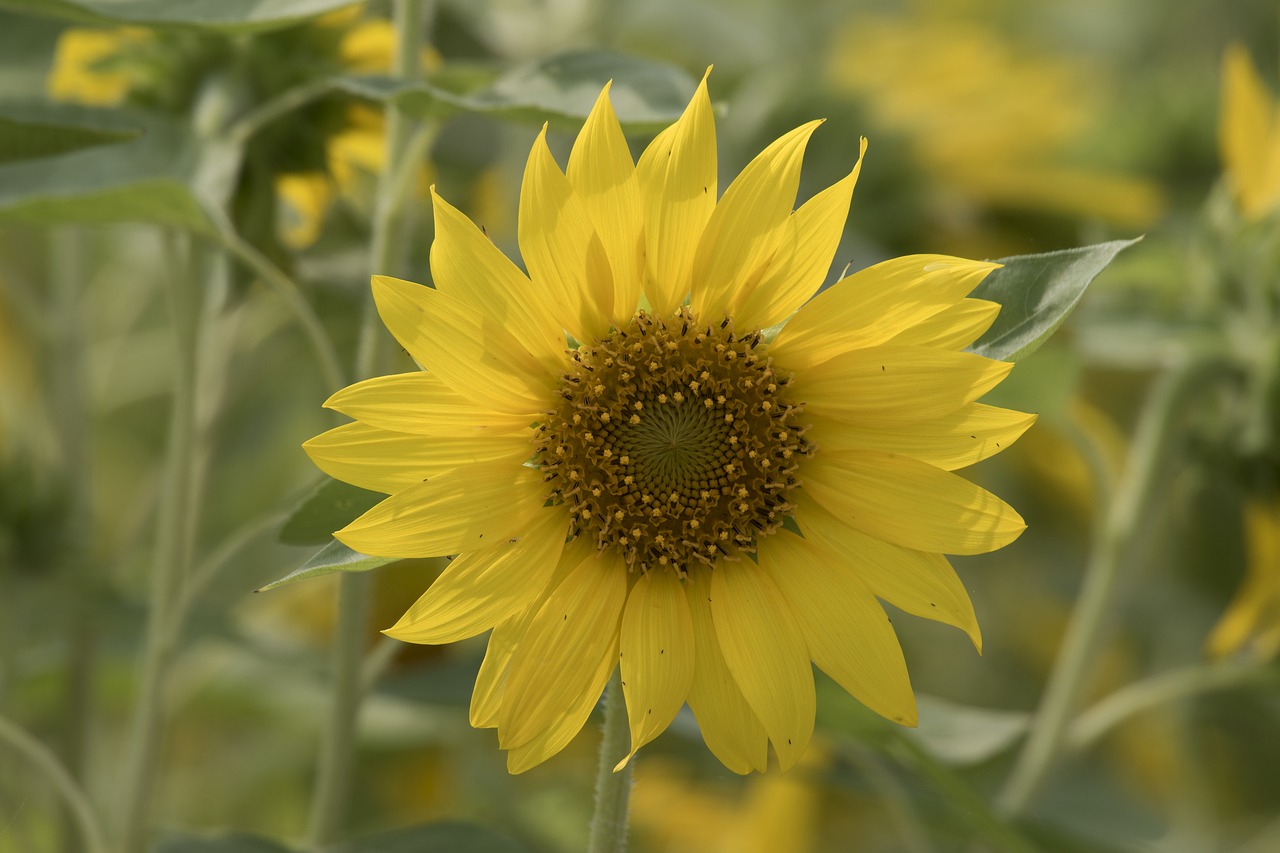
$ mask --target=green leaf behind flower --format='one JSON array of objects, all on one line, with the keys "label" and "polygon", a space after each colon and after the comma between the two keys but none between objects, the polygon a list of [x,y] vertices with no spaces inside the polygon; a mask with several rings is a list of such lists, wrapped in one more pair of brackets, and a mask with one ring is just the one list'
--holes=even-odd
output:
[{"label": "green leaf behind flower", "polygon": [[424,117],[440,117],[459,112],[479,113],[538,124],[549,121],[566,129],[582,124],[604,85],[612,79],[611,99],[620,121],[629,131],[658,130],[679,118],[697,84],[685,71],[664,63],[609,51],[579,51],[561,54],[510,69],[496,76],[475,66],[407,85],[385,77],[349,78],[338,83],[343,89],[365,97],[395,101],[408,113]]},{"label": "green leaf behind flower", "polygon": [[1017,256],[998,260],[1003,266],[989,275],[970,296],[996,302],[1003,306],[994,324],[970,349],[977,354],[1003,361],[1015,361],[1034,352],[1058,329],[1079,301],[1088,286],[1122,250],[1138,242],[1136,238],[1041,254]]},{"label": "green leaf behind flower", "polygon": [[325,481],[308,496],[283,525],[279,535],[280,541],[286,544],[297,545],[323,544],[330,541],[333,532],[345,526],[384,498],[382,494],[362,489],[340,481],[330,479]]},{"label": "green leaf behind flower", "polygon": [[87,111],[64,105],[27,105],[6,104],[0,107],[0,165],[12,162],[55,156],[82,149],[127,141],[140,135],[140,129],[115,126],[115,122],[102,118],[102,111]]},{"label": "green leaf behind flower", "polygon": [[187,132],[175,124],[151,117],[138,119],[141,135],[127,142],[67,152],[61,155],[0,165],[0,219],[34,224],[148,222],[181,227],[206,234],[214,231],[211,219],[192,188],[197,184],[196,161]]},{"label": "green leaf behind flower", "polygon": [[260,587],[256,592],[265,592],[290,583],[339,572],[364,572],[396,562],[396,558],[373,557],[356,552],[334,539],[297,569],[285,576]]},{"label": "green leaf behind flower", "polygon": [[229,32],[247,32],[269,30],[291,25],[342,7],[352,5],[352,0],[0,0],[0,8],[48,17],[56,17],[89,24],[113,24],[195,27],[211,28]]}]

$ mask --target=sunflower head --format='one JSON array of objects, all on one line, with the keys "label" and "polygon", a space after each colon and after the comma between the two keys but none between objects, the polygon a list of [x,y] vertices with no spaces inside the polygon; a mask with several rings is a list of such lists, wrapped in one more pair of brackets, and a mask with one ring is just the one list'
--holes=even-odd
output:
[{"label": "sunflower head", "polygon": [[410,642],[447,643],[492,630],[471,706],[473,725],[496,728],[514,773],[534,766],[563,748],[584,724],[613,670],[620,668],[634,752],[662,732],[687,702],[711,750],[736,773],[765,769],[770,744],[784,769],[799,760],[814,728],[814,662],[860,700],[889,719],[912,726],[917,715],[903,656],[878,597],[911,613],[955,625],[980,642],[972,605],[943,554],[988,552],[1015,539],[1025,525],[1003,501],[951,472],[1007,448],[1035,418],[976,402],[1011,366],[962,351],[989,327],[999,306],[966,296],[995,265],[930,254],[885,261],[822,289],[838,248],[866,141],[848,175],[795,209],[802,154],[819,121],[785,134],[754,159],[721,195],[717,187],[715,130],[705,77],[685,112],[634,160],[604,87],[562,171],[539,133],[525,167],[517,239],[527,272],[514,265],[467,217],[434,194],[433,288],[376,276],[373,293],[384,323],[422,370],[363,381],[335,394],[326,405],[355,419],[304,445],[323,471],[389,497],[334,535],[356,551],[390,557],[457,555],[444,573],[387,633]]}]

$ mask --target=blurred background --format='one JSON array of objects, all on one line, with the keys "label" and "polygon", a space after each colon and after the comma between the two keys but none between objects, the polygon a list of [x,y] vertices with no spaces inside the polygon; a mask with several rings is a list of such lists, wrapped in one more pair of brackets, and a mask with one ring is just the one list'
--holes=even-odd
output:
[{"label": "blurred background", "polygon": [[[395,224],[405,278],[428,282],[431,183],[514,257],[519,176],[538,126],[548,118],[560,163],[603,79],[630,80],[615,97],[635,153],[680,110],[709,64],[723,184],[775,136],[815,116],[828,119],[808,148],[801,198],[847,174],[862,134],[871,142],[832,277],[895,255],[932,251],[992,259],[1146,235],[1100,276],[1063,329],[986,400],[1042,414],[1038,425],[1011,450],[967,473],[1020,509],[1030,529],[1001,553],[953,561],[972,596],[985,639],[980,656],[959,631],[891,611],[922,705],[919,731],[896,731],[819,677],[819,735],[806,763],[785,776],[735,777],[714,760],[685,716],[638,758],[632,809],[634,851],[1280,850],[1280,680],[1273,659],[1280,642],[1280,393],[1280,243],[1272,198],[1248,204],[1223,167],[1223,54],[1236,43],[1250,55],[1269,100],[1280,87],[1280,12],[1275,3],[1141,0],[838,2],[834,0],[441,0],[427,7],[426,88],[397,100],[415,124]],[[111,831],[121,818],[121,776],[136,742],[141,684],[157,658],[156,781],[150,811],[159,850],[183,850],[226,829],[259,835],[287,848],[303,838],[328,702],[336,575],[253,593],[303,564],[357,508],[311,501],[312,518],[293,516],[321,480],[299,445],[336,422],[320,405],[341,383],[317,346],[316,324],[342,371],[354,364],[379,206],[393,37],[389,4],[298,1],[275,17],[252,2],[165,4],[0,0],[0,134],[35,146],[0,145],[0,716],[55,754]],[[593,723],[557,759],[512,778],[492,732],[469,729],[466,709],[484,638],[450,647],[389,647],[379,638],[440,569],[422,560],[377,569],[365,638],[377,662],[361,715],[347,836],[435,821],[464,821],[496,829],[492,850],[573,851],[584,849],[598,734]],[[1234,367],[1187,412],[1131,535],[1081,703],[1067,747],[1029,806],[1011,818],[996,803],[1044,688],[1152,384],[1196,346],[1228,353]],[[0,739],[0,852],[85,850],[57,786],[8,737]],[[1280,136],[1260,147],[1280,180]],[[174,431],[185,429],[185,465],[171,461]],[[183,568],[168,589],[154,579],[174,560]],[[30,128],[73,128],[44,138]]]}]

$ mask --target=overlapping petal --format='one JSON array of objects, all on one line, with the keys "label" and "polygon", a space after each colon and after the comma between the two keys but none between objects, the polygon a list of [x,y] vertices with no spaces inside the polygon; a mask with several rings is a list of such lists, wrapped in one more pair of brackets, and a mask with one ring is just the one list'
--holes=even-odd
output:
[{"label": "overlapping petal", "polygon": [[519,434],[467,437],[429,437],[389,431],[357,422],[334,428],[304,443],[303,447],[317,467],[333,478],[370,490],[390,494],[401,491],[446,471],[470,464],[506,461],[515,467],[530,455],[530,442],[526,436]]},{"label": "overlapping petal", "polygon": [[914,255],[889,260],[856,272],[817,295],[800,309],[778,333],[771,347],[772,355],[793,370],[802,371],[850,350],[884,344],[910,327],[957,303],[971,292],[998,265],[940,255]]},{"label": "overlapping petal", "polygon": [[804,488],[822,507],[842,521],[871,536],[903,547],[949,554],[969,555],[993,551],[1015,540],[1025,528],[1025,522],[1012,507],[989,492],[959,476],[911,458],[870,451],[847,451],[821,454],[822,464],[802,465]]},{"label": "overlapping petal", "polygon": [[435,289],[385,276],[374,276],[373,291],[378,311],[388,329],[416,361],[441,379],[457,393],[470,395],[486,406],[503,412],[523,414],[539,413],[547,408],[554,379],[499,321],[477,311],[458,299]]},{"label": "overlapping petal", "polygon": [[902,331],[886,342],[894,344],[936,347],[946,349],[963,349],[970,346],[984,334],[993,324],[1001,309],[999,303],[973,298],[965,299]]},{"label": "overlapping petal", "polygon": [[509,434],[526,431],[532,421],[528,414],[493,411],[477,405],[472,399],[457,392],[435,375],[421,371],[374,377],[344,388],[325,401],[324,406],[376,428],[422,436],[457,438]]},{"label": "overlapping petal", "polygon": [[644,291],[654,313],[661,316],[672,313],[690,291],[692,262],[704,229],[716,206],[717,192],[717,158],[714,119],[704,76],[690,103],[678,121],[655,137],[638,160],[636,173],[641,197],[645,246]]}]

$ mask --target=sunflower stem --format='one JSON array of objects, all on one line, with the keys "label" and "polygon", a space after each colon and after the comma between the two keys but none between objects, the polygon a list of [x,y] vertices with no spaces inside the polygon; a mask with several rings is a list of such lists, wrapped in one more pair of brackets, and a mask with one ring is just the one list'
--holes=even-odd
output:
[{"label": "sunflower stem", "polygon": [[1182,423],[1181,416],[1193,394],[1199,391],[1206,378],[1222,370],[1222,359],[1208,354],[1192,359],[1162,375],[1150,393],[1139,420],[1131,457],[1116,485],[1115,496],[1108,507],[1095,540],[1082,585],[1058,655],[1028,737],[997,800],[998,810],[1007,816],[1016,816],[1028,807],[1062,750],[1081,690],[1102,637],[1123,567],[1132,563],[1133,540],[1142,529],[1147,508],[1151,506],[1169,461],[1174,458]]},{"label": "sunflower stem", "polygon": [[173,648],[172,613],[186,571],[188,503],[191,497],[196,455],[198,362],[200,334],[200,302],[194,280],[196,263],[191,262],[193,249],[189,241],[183,247],[189,274],[167,276],[175,351],[175,361],[167,453],[156,525],[157,533],[138,692],[124,772],[122,819],[119,848],[122,852],[144,849],[164,720],[164,686]]},{"label": "sunflower stem", "polygon": [[631,762],[615,771],[615,767],[629,752],[629,734],[620,671],[616,669],[606,688],[603,733],[600,748],[596,782],[594,812],[590,827],[588,853],[622,853],[626,848],[629,799],[632,785]]},{"label": "sunflower stem", "polygon": [[[362,677],[372,578],[364,573],[344,573],[340,578],[337,596],[338,615],[332,642],[332,697],[330,711],[323,737],[308,826],[309,847],[316,848],[329,844],[343,829],[348,809],[355,758],[357,728],[361,703],[369,686]],[[404,168],[403,162],[411,147],[412,124],[393,101],[387,104],[385,163],[379,180],[372,226],[370,265],[372,274],[396,274],[403,265],[406,245],[400,213],[404,196],[397,180]],[[429,4],[426,0],[393,0],[392,19],[397,32],[392,74],[403,81],[414,80],[420,75],[421,51],[426,33]],[[359,379],[381,372],[387,348],[371,293],[364,304],[354,375]]]}]

